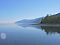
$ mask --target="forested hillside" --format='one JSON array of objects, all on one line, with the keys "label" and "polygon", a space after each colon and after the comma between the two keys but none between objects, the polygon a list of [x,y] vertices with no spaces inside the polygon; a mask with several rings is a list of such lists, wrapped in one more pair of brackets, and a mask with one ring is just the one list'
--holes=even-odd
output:
[{"label": "forested hillside", "polygon": [[52,15],[49,16],[48,14],[44,19],[41,20],[42,25],[43,24],[60,24],[60,13]]}]

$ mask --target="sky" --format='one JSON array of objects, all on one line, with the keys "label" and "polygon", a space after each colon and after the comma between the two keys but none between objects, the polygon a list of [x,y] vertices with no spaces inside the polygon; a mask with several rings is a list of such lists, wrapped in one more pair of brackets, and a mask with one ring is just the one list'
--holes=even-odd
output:
[{"label": "sky", "polygon": [[60,12],[60,0],[0,0],[0,23],[8,23],[18,21],[24,19],[32,19],[46,16],[48,14],[55,14]]}]

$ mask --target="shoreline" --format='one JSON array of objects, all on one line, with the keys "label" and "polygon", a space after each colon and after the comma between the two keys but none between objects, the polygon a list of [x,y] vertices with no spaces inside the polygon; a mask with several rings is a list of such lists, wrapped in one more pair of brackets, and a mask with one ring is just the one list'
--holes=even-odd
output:
[{"label": "shoreline", "polygon": [[60,26],[60,24],[31,24],[34,25],[45,26]]}]

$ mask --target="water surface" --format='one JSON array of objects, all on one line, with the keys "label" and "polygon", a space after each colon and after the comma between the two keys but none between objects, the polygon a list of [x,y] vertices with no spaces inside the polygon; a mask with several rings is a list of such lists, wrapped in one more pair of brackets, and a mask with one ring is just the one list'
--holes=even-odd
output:
[{"label": "water surface", "polygon": [[60,45],[60,27],[56,27],[46,26],[32,25],[24,25],[10,24],[0,24],[0,45]]}]

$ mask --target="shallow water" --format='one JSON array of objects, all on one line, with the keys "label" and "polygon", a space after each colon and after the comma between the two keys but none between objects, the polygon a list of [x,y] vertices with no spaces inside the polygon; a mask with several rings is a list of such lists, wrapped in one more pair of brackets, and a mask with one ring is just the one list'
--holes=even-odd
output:
[{"label": "shallow water", "polygon": [[0,27],[0,45],[60,45],[60,27],[50,27],[46,26],[32,25],[24,25],[10,24],[1,24]]}]

